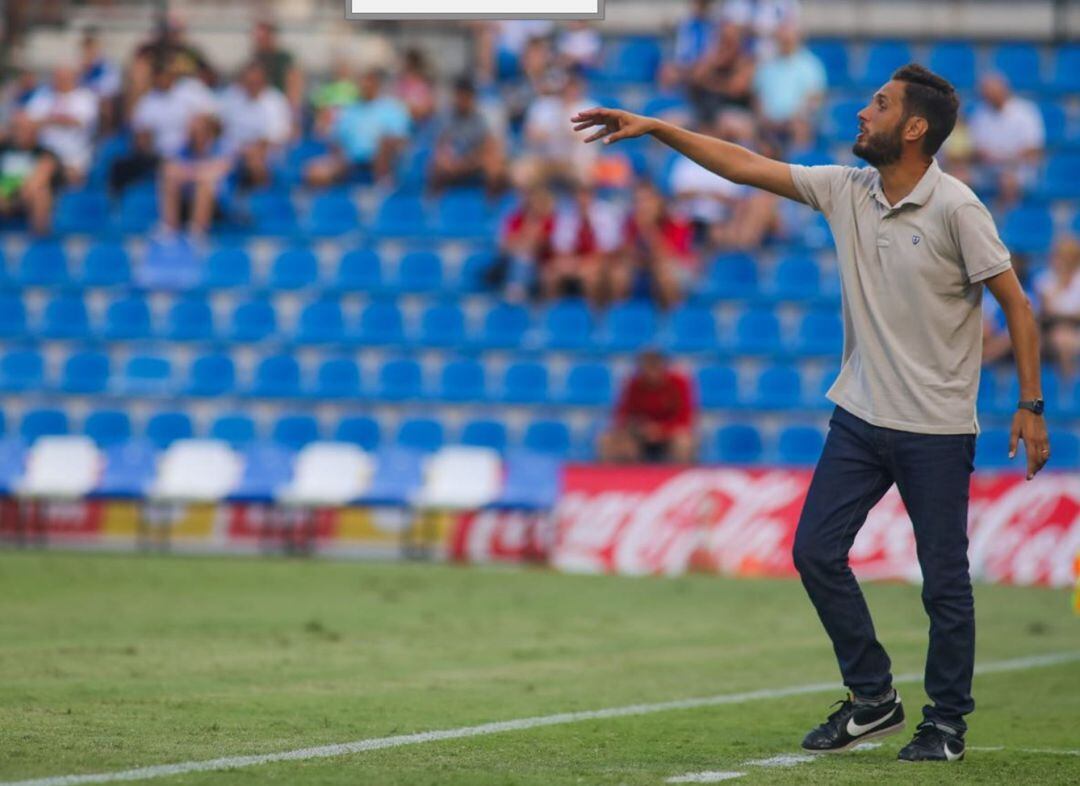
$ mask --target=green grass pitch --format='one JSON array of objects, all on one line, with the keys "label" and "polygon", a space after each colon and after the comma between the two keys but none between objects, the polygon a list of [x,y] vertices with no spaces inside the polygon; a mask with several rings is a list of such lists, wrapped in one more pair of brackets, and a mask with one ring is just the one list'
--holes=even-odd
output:
[{"label": "green grass pitch", "polygon": [[[798,582],[690,577],[670,580],[569,576],[538,570],[482,569],[435,565],[0,552],[0,782],[278,751],[558,713],[834,681],[837,690],[786,698],[567,724],[302,761],[172,776],[151,781],[162,784],[536,784],[617,784],[658,786],[671,777],[706,771],[743,771],[739,784],[993,783],[1062,784],[1080,782],[1080,757],[1064,751],[1080,748],[1080,662],[978,677],[968,746],[1006,749],[969,752],[967,761],[950,765],[900,765],[894,754],[908,736],[890,738],[880,747],[784,767],[762,767],[748,761],[796,752],[802,736],[842,694],[830,647]],[[1080,625],[1065,591],[979,586],[976,591],[980,663],[1080,649]],[[879,583],[866,591],[897,672],[921,672],[927,626],[916,587]],[[925,700],[917,683],[900,686],[910,720]]]}]

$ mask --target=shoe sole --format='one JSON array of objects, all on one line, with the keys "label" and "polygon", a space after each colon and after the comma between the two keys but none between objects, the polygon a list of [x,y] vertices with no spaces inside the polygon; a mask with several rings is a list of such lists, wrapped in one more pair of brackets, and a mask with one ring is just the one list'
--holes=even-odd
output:
[{"label": "shoe sole", "polygon": [[844,746],[830,749],[814,749],[802,747],[802,750],[808,753],[817,754],[826,754],[847,752],[871,740],[877,739],[893,735],[903,731],[906,726],[906,721],[902,720],[896,724],[873,731],[862,736],[850,742]]}]

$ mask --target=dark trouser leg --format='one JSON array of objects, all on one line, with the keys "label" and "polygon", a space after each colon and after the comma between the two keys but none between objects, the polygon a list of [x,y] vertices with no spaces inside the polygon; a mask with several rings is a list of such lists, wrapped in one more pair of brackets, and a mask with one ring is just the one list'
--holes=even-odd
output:
[{"label": "dark trouser leg", "polygon": [[925,719],[963,731],[967,730],[963,717],[975,708],[971,694],[975,641],[974,604],[969,570],[967,529],[970,477],[973,470],[975,435],[919,435],[894,432],[892,454],[897,485],[913,524],[918,556],[923,575],[922,601],[930,620],[929,646],[925,674],[925,689],[933,704],[924,708]]},{"label": "dark trouser leg", "polygon": [[877,697],[891,689],[890,660],[877,638],[866,602],[848,563],[849,550],[870,509],[878,502],[892,484],[892,477],[882,459],[882,453],[875,443],[881,431],[838,408],[833,416],[825,446],[812,480],[797,529],[793,556],[804,585],[832,642],[845,684],[859,697]]}]

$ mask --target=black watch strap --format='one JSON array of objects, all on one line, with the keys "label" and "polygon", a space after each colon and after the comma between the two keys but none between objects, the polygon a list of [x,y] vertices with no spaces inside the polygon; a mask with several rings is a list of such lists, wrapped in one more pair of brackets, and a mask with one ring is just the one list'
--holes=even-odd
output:
[{"label": "black watch strap", "polygon": [[1022,400],[1018,402],[1018,408],[1030,411],[1037,415],[1043,415],[1045,408],[1044,399],[1034,399],[1032,400]]}]

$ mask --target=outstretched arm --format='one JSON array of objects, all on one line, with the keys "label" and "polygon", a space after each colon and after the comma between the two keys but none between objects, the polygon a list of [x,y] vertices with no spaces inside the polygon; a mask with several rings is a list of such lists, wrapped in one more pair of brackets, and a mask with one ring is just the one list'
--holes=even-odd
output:
[{"label": "outstretched arm", "polygon": [[760,155],[741,146],[719,139],[687,130],[654,118],[645,117],[621,110],[597,108],[583,111],[571,119],[576,132],[594,127],[599,129],[584,141],[589,143],[601,140],[608,144],[624,139],[650,135],[709,170],[733,182],[759,188],[796,201],[802,201],[793,181],[789,165]]}]

